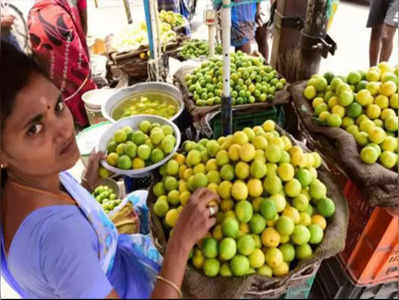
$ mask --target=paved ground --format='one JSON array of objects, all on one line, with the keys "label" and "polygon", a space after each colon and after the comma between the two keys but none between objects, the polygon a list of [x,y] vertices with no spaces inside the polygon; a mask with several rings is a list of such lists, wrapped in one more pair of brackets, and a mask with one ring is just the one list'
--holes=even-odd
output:
[{"label": "paved ground", "polygon": [[[368,14],[368,6],[358,4],[351,2],[341,2],[335,17],[333,25],[329,33],[333,39],[337,42],[338,46],[335,56],[329,56],[328,59],[322,61],[320,72],[331,71],[338,73],[345,74],[352,70],[365,69],[368,67],[368,48],[370,31],[365,26]],[[96,36],[102,38],[111,33],[116,32],[126,25],[127,21],[122,4],[121,0],[98,0],[99,5],[98,9],[94,7],[94,0],[89,0],[89,35]],[[207,27],[202,24],[202,12],[209,1],[201,0],[195,17],[193,21],[195,29],[194,37],[207,38]],[[131,0],[131,10],[134,21],[144,19],[144,12],[141,4],[142,0]],[[12,289],[10,289],[1,277],[1,298],[19,298]],[[19,7],[24,14],[26,16],[34,0],[9,0]],[[393,54],[390,60],[391,65],[397,64],[399,60],[399,49],[398,35],[396,35]]]}]

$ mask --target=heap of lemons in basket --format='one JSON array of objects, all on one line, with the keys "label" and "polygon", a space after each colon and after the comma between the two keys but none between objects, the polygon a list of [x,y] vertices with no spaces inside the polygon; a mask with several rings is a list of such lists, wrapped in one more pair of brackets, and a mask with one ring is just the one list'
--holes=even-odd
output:
[{"label": "heap of lemons in basket", "polygon": [[398,130],[399,126],[398,117],[399,102],[398,97],[398,70],[391,67],[386,63],[381,63],[377,66],[372,67],[366,72],[359,71],[351,72],[346,76],[335,76],[329,73],[314,76],[309,80],[303,94],[312,104],[318,120],[322,125],[333,127],[342,127],[354,137],[359,147],[360,155],[363,162],[369,164],[380,163],[386,168],[394,170],[398,167]]},{"label": "heap of lemons in basket", "polygon": [[268,120],[261,126],[246,128],[231,135],[214,140],[203,139],[198,142],[186,141],[183,145],[183,152],[179,153],[160,168],[161,180],[154,185],[153,192],[157,198],[152,211],[162,219],[164,227],[171,235],[180,213],[188,201],[192,201],[190,196],[197,188],[206,187],[218,194],[220,198],[217,222],[205,238],[194,247],[190,259],[193,266],[209,277],[220,276],[244,276],[257,273],[266,276],[285,276],[301,260],[310,258],[316,248],[323,240],[327,224],[335,214],[335,204],[328,196],[326,185],[318,178],[318,170],[322,162],[318,153],[308,153],[298,146],[293,145],[290,139],[277,131],[273,121]]}]

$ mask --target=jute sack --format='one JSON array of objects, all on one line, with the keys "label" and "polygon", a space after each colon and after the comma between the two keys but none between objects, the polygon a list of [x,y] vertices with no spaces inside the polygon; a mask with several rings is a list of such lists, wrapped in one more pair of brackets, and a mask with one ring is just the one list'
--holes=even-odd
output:
[{"label": "jute sack", "polygon": [[[335,255],[344,250],[347,231],[349,214],[348,206],[346,200],[337,184],[325,165],[318,169],[319,178],[326,186],[328,190],[328,196],[334,201],[336,208],[336,213],[331,219],[325,233],[323,241],[317,248],[311,258],[303,261],[294,268],[287,276],[276,278],[270,278],[258,275],[252,275],[244,277],[231,277],[227,278],[219,276],[214,278],[207,277],[188,263],[182,288],[184,297],[191,298],[239,298],[257,295],[261,295],[265,292],[278,289],[282,294],[286,290],[292,280],[309,273],[309,269],[319,264],[323,260]],[[167,237],[162,225],[162,220],[152,213],[150,221],[151,233],[156,245],[161,254],[164,254],[167,246]],[[151,186],[147,202],[151,212],[157,197],[153,194]],[[154,184],[162,179],[159,174],[154,179]],[[294,144],[296,142],[292,137],[287,134],[292,139]],[[284,133],[280,128],[279,132]]]},{"label": "jute sack", "polygon": [[292,97],[292,103],[297,113],[302,129],[308,132],[309,139],[316,148],[321,152],[329,156],[334,161],[347,173],[348,177],[360,187],[368,197],[370,206],[377,206],[394,207],[399,206],[399,178],[398,173],[388,169],[377,163],[369,165],[362,162],[360,158],[359,148],[353,136],[341,128],[324,127],[316,124],[313,118],[313,109],[310,102],[304,98],[303,92],[307,82],[299,82],[288,87]]}]

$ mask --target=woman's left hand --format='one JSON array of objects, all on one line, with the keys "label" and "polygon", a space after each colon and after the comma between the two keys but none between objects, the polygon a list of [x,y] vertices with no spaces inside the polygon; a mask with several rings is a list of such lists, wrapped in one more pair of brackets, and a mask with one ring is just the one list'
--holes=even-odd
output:
[{"label": "woman's left hand", "polygon": [[98,170],[100,166],[100,161],[106,158],[104,153],[102,152],[95,152],[95,150],[93,150],[90,155],[88,160],[88,164],[82,176],[82,184],[85,188],[91,192],[95,189],[96,185],[97,187],[102,179],[103,178],[100,178],[98,174]]}]

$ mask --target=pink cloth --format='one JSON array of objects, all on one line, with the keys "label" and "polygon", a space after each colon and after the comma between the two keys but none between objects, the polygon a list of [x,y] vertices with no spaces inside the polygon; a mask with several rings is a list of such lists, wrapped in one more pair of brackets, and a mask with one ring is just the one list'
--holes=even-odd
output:
[{"label": "pink cloth", "polygon": [[85,35],[82,26],[80,13],[79,9],[87,5],[86,0],[37,0],[29,13],[28,20],[28,25],[33,52],[48,73],[49,77],[53,82],[62,92],[66,103],[73,115],[75,120],[79,125],[84,126],[88,124],[88,121],[83,102],[81,98],[82,94],[87,91],[96,88],[96,84],[91,78],[89,53]]}]

